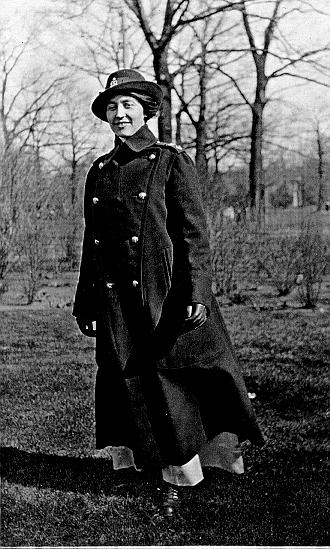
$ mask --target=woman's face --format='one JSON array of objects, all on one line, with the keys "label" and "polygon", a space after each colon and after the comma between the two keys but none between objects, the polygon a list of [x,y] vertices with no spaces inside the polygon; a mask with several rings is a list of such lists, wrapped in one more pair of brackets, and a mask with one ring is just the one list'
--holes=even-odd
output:
[{"label": "woman's face", "polygon": [[124,138],[133,135],[139,128],[145,124],[143,106],[134,97],[122,95],[117,95],[108,102],[106,113],[107,119],[113,132],[118,136]]}]

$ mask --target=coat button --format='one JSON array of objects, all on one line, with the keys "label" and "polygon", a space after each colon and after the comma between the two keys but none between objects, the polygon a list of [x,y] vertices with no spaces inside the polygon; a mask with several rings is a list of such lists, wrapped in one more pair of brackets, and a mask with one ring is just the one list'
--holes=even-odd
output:
[{"label": "coat button", "polygon": [[101,161],[98,166],[100,170],[101,169],[102,169],[104,165],[103,161],[102,163]]},{"label": "coat button", "polygon": [[145,200],[146,196],[147,196],[145,192],[140,192],[138,195],[138,196],[141,200]]},{"label": "coat button", "polygon": [[94,202],[92,203],[96,205],[99,201],[99,198],[95,197],[93,197],[92,201]]},{"label": "coat button", "polygon": [[133,287],[136,287],[134,288],[138,287],[139,284],[137,280],[133,280],[132,283]]},{"label": "coat button", "polygon": [[152,153],[153,154],[150,154],[149,158],[150,160],[154,160],[156,158],[156,154]]},{"label": "coat button", "polygon": [[139,239],[138,236],[133,236],[131,239],[132,243],[136,244],[137,243]]},{"label": "coat button", "polygon": [[94,240],[95,245],[99,245],[100,241],[97,239]]}]

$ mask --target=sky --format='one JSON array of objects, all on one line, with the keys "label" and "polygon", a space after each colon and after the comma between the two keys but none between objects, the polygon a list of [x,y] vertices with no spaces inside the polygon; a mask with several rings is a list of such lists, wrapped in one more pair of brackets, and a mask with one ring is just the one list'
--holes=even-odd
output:
[{"label": "sky", "polygon": [[[326,36],[330,34],[330,1],[320,0],[320,6],[322,3],[322,11],[327,13],[327,16],[315,14],[307,19],[297,15],[295,20],[291,20],[287,27],[287,31],[289,32],[291,37],[295,37],[299,43],[299,37],[304,36],[304,42],[307,47],[312,46],[315,37],[322,35]],[[33,10],[44,8],[52,4],[52,0],[1,0],[1,13],[0,17],[8,17],[17,24],[17,31],[19,33],[23,22],[33,21]],[[67,0],[68,4],[71,0]]]},{"label": "sky", "polygon": [[[52,0],[1,0],[1,11],[3,16],[14,17],[17,23],[20,24],[20,21],[33,18],[33,9],[37,9],[46,7],[52,3]],[[296,35],[303,33],[307,40],[313,40],[313,36],[322,33],[328,33],[330,28],[330,20],[323,16],[313,15],[315,16],[309,18],[302,28],[302,20],[299,20],[299,24],[292,22],[289,29],[291,34]],[[330,2],[324,2],[324,0],[322,2],[322,11],[327,13],[330,19]],[[68,4],[71,0],[67,0]]]},{"label": "sky", "polygon": [[[307,18],[303,17],[298,14],[293,18],[287,19],[286,28],[286,32],[290,39],[296,43],[298,47],[303,46],[307,49],[312,48],[320,36],[325,37],[330,35],[330,0],[319,0],[320,5],[327,14],[327,16],[318,14],[311,15]],[[33,22],[34,14],[34,9],[39,9],[46,8],[52,4],[54,0],[1,0],[1,8],[0,19],[5,18],[15,25],[15,33],[18,37],[25,25]],[[330,52],[329,54],[329,66],[330,64]],[[66,0],[69,4],[71,0]],[[267,1],[263,3],[267,6]]]},{"label": "sky", "polygon": [[[297,46],[297,48],[303,47],[307,49],[312,49],[319,37],[330,37],[330,0],[319,0],[320,4],[327,12],[328,16],[316,14],[307,18],[301,17],[298,13],[295,19],[288,20],[287,24],[286,33]],[[25,25],[33,22],[34,18],[34,10],[41,9],[45,9],[52,4],[54,0],[1,0],[1,7],[0,20],[5,17],[14,27],[15,39],[22,34]],[[293,86],[291,94],[286,94],[287,102],[292,104],[292,108],[310,110],[330,109],[330,89],[313,85],[304,85]],[[283,80],[277,84],[281,87],[285,87],[288,84],[292,85],[293,81],[287,83]],[[28,62],[23,70],[29,70]],[[330,53],[328,65],[330,66]],[[44,39],[47,43],[47,35]],[[99,91],[99,87],[95,90],[95,92]],[[93,88],[91,94],[95,93]],[[267,10],[267,0],[265,4]],[[72,0],[67,0],[68,3]]]}]

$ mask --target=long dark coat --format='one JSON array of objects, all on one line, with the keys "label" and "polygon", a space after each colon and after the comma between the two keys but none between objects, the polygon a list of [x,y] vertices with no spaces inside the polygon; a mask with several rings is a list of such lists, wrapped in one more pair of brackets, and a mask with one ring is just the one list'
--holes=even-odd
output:
[{"label": "long dark coat", "polygon": [[[198,452],[205,441],[224,431],[236,433],[241,441],[247,439],[258,444],[262,443],[262,436],[257,425],[238,364],[218,306],[211,290],[210,255],[206,224],[195,167],[189,156],[178,147],[159,142],[145,125],[124,143],[117,139],[113,150],[96,161],[88,173],[85,191],[85,230],[80,273],[73,314],[97,321],[96,358],[99,367],[96,382],[96,424],[97,446],[124,445],[137,449],[142,446],[139,412],[143,411],[144,423],[150,425],[163,463],[180,464],[187,462]],[[186,306],[194,302],[207,306],[208,317],[203,326],[190,332],[185,332],[184,321]],[[138,389],[142,399],[137,404],[130,387],[133,382]]]}]

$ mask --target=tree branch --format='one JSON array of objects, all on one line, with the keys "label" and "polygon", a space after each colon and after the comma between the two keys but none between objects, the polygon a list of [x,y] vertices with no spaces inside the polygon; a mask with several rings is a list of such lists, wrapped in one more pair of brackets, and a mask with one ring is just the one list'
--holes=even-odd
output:
[{"label": "tree branch", "polygon": [[319,81],[316,79],[310,77],[304,76],[301,75],[288,72],[283,72],[285,73],[277,74],[272,78],[279,78],[283,76],[288,76],[306,81],[307,82],[315,83],[315,84],[323,86],[327,88],[330,88],[330,84],[328,84],[324,82]]},{"label": "tree branch", "polygon": [[253,106],[252,105],[246,96],[241,89],[237,82],[235,78],[221,68],[217,69],[228,78],[230,79],[241,96],[246,104],[252,109]]},{"label": "tree branch", "polygon": [[277,23],[277,16],[282,0],[276,0],[272,16],[268,25],[265,32],[264,47],[264,55],[268,55],[269,46],[274,34],[275,27]]},{"label": "tree branch", "polygon": [[272,72],[269,76],[269,78],[274,78],[272,77],[280,76],[281,71],[286,70],[288,67],[293,66],[300,62],[308,62],[307,59],[317,54],[322,52],[329,51],[330,50],[329,46],[324,48],[307,52],[303,53],[300,57],[295,59],[291,59],[288,63]]}]

